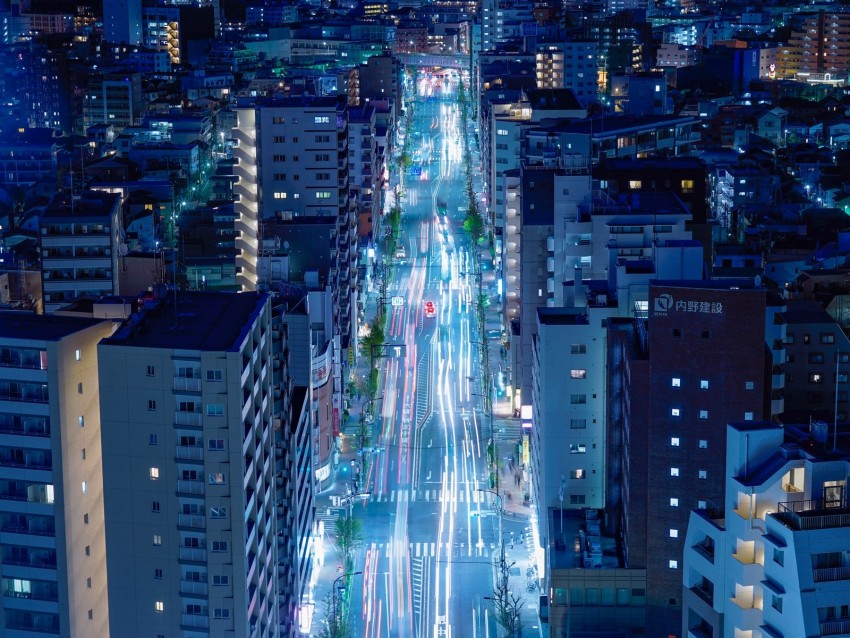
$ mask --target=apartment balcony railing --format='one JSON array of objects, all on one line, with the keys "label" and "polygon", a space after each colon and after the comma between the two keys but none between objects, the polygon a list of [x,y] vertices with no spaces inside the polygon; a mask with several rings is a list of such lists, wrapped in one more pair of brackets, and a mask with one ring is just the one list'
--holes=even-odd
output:
[{"label": "apartment balcony railing", "polygon": [[803,500],[786,502],[777,504],[779,511],[773,515],[787,527],[796,531],[807,530],[829,529],[850,526],[850,512],[845,503],[837,503],[833,505],[820,500]]},{"label": "apartment balcony railing", "polygon": [[192,460],[203,460],[203,456],[204,450],[202,446],[177,446],[176,449],[175,455],[177,459]]},{"label": "apartment balcony railing", "polygon": [[690,588],[692,592],[704,601],[709,605],[713,605],[714,596],[713,592],[709,590],[698,585],[695,585]]},{"label": "apartment balcony railing", "polygon": [[201,392],[201,379],[197,378],[174,377],[173,384],[173,390],[182,391]]},{"label": "apartment balcony railing", "polygon": [[181,560],[195,562],[206,562],[207,558],[207,550],[203,548],[191,547],[179,547],[178,559]]},{"label": "apartment balcony railing", "polygon": [[843,619],[839,620],[820,622],[820,635],[823,636],[839,635],[850,634],[850,619]]},{"label": "apartment balcony railing", "polygon": [[206,520],[204,516],[192,514],[178,514],[178,527],[185,527],[197,529],[204,529],[206,526]]},{"label": "apartment balcony railing", "polygon": [[204,629],[209,628],[209,618],[208,616],[192,614],[182,614],[181,622],[181,626],[185,628],[197,628]]},{"label": "apartment balcony railing", "polygon": [[200,495],[204,494],[204,482],[201,480],[181,480],[183,479],[177,481],[177,492],[187,494]]},{"label": "apartment balcony railing", "polygon": [[204,596],[208,595],[208,583],[204,582],[187,580],[180,580],[180,593],[187,594],[202,595]]},{"label": "apartment balcony railing", "polygon": [[813,569],[813,576],[814,582],[829,582],[846,580],[850,580],[850,566],[839,566],[841,567],[819,568]]}]

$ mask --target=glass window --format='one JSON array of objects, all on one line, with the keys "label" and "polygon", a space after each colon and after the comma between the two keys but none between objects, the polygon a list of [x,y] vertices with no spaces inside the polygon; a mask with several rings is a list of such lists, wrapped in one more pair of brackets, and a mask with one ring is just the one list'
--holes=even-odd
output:
[{"label": "glass window", "polygon": [[674,417],[679,417],[680,415],[680,409],[678,408],[671,408],[671,416]]},{"label": "glass window", "polygon": [[700,380],[700,389],[704,390],[708,390],[709,388],[709,381],[704,379]]},{"label": "glass window", "polygon": [[672,528],[670,529],[669,530],[669,537],[672,538],[678,538],[679,534],[679,533],[678,529]]},{"label": "glass window", "polygon": [[668,568],[671,569],[678,569],[678,561],[676,560],[672,560],[672,559],[668,561]]},{"label": "glass window", "polygon": [[708,411],[706,410],[700,410],[699,413],[699,419],[703,420],[707,420],[708,418]]},{"label": "glass window", "polygon": [[156,534],[154,535],[153,536],[153,545],[158,546],[162,545],[162,539],[161,535]]},{"label": "glass window", "polygon": [[678,477],[679,475],[679,468],[677,467],[671,467],[670,470],[670,476],[673,477]]},{"label": "glass window", "polygon": [[160,478],[160,472],[158,467],[150,467],[149,470],[149,475],[152,480],[156,480]]},{"label": "glass window", "polygon": [[164,602],[162,601],[156,601],[155,604],[155,611],[158,613],[163,613],[164,611]]},{"label": "glass window", "polygon": [[679,499],[674,497],[671,497],[669,501],[671,507],[678,507],[679,505]]},{"label": "glass window", "polygon": [[681,387],[681,379],[677,377],[673,377],[671,381],[671,386],[676,388]]},{"label": "glass window", "polygon": [[680,441],[679,437],[671,437],[670,441],[670,445],[674,447],[676,447],[680,446]]},{"label": "glass window", "polygon": [[572,379],[586,379],[587,373],[586,369],[572,369],[570,375]]}]

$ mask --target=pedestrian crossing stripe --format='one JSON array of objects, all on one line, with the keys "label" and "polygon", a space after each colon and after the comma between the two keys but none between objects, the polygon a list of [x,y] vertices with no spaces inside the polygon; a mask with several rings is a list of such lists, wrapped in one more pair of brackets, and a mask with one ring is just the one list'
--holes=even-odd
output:
[{"label": "pedestrian crossing stripe", "polygon": [[[495,545],[478,544],[468,545],[464,543],[455,543],[453,547],[448,543],[424,542],[409,542],[408,547],[408,555],[411,559],[436,558],[439,549],[441,557],[474,556],[487,556]],[[378,551],[388,559],[397,557],[394,548],[399,545],[395,543],[377,543]]]},{"label": "pedestrian crossing stripe", "polygon": [[444,495],[441,489],[429,489],[427,490],[392,490],[386,493],[372,494],[371,500],[378,503],[385,502],[415,502],[422,499],[426,502],[442,503],[446,502],[453,503],[474,503],[476,504],[485,502],[485,495],[476,491],[469,492],[461,491],[456,494]]}]

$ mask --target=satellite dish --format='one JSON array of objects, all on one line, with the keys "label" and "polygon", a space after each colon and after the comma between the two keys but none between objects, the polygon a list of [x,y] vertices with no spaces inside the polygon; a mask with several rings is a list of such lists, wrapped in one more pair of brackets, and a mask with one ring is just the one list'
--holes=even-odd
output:
[{"label": "satellite dish", "polygon": [[127,255],[129,251],[128,245],[124,242],[120,243],[118,248],[119,256],[123,257]]}]

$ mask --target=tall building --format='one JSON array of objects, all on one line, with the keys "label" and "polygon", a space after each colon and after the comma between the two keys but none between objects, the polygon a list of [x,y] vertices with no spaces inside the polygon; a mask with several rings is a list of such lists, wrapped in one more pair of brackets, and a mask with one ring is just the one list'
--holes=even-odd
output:
[{"label": "tall building", "polygon": [[121,230],[121,195],[112,193],[89,191],[78,197],[57,196],[48,206],[40,218],[41,269],[45,312],[52,312],[82,297],[96,298],[118,293],[119,260],[122,249],[119,235]]},{"label": "tall building", "polygon": [[[764,420],[782,412],[782,398],[785,326],[780,315],[785,306],[763,289],[723,280],[698,282],[654,282],[649,289],[649,320],[638,320],[635,327],[642,336],[635,349],[622,348],[622,359],[611,363],[614,387],[609,423],[623,430],[612,436],[611,445],[622,454],[617,464],[622,476],[615,489],[622,491],[621,530],[628,566],[647,568],[648,635],[678,636],[681,628],[681,588],[685,534],[690,510],[700,508],[722,491],[725,475],[726,423]],[[631,370],[643,370],[643,374],[627,374]]]},{"label": "tall building", "polygon": [[[235,170],[238,180],[233,190],[240,195],[236,210],[247,220],[256,214],[259,220],[278,220],[284,223],[318,222],[334,224],[335,228],[327,249],[332,261],[328,281],[333,294],[334,325],[347,359],[349,348],[356,349],[357,321],[357,220],[350,192],[349,173],[349,130],[348,109],[345,96],[302,96],[262,101],[239,109],[234,156],[238,160]],[[244,268],[250,273],[251,257],[244,256]]]},{"label": "tall building", "polygon": [[75,110],[72,105],[73,87],[71,66],[69,60],[69,35],[59,34],[39,37],[29,42],[25,57],[24,69],[26,73],[27,103],[29,126],[36,128],[52,128],[69,134],[72,130]]},{"label": "tall building", "polygon": [[103,484],[90,483],[91,498],[102,496],[103,514],[88,510],[87,504],[76,511],[93,527],[102,529],[106,560],[91,561],[88,578],[100,588],[99,604],[91,615],[101,623],[106,605],[110,608],[106,630],[82,634],[124,636],[275,636],[278,632],[278,552],[275,523],[275,451],[271,305],[268,296],[256,293],[178,293],[172,298],[158,293],[98,347]]},{"label": "tall building", "polygon": [[96,349],[98,342],[112,333],[113,324],[109,321],[8,312],[0,313],[0,488],[0,569],[3,579],[1,633],[7,637],[109,635],[105,626],[104,579],[89,580],[105,559],[102,537],[102,480],[100,468],[100,423]]},{"label": "tall building", "polygon": [[847,478],[850,473],[849,431],[843,423],[837,433],[832,424],[817,422],[798,425],[757,422],[739,422],[728,425],[725,488],[720,502],[709,502],[690,514],[682,572],[684,609],[681,635],[727,638],[756,634],[773,638],[799,636],[841,636],[850,633],[850,510],[847,498]]},{"label": "tall building", "polygon": [[84,120],[86,128],[96,124],[108,124],[114,127],[116,133],[122,132],[125,127],[131,127],[141,125],[144,113],[144,104],[142,90],[142,73],[108,73],[90,76],[84,103]]},{"label": "tall building", "polygon": [[142,44],[142,0],[105,0],[103,7],[104,23],[104,38],[108,43],[135,45]]},{"label": "tall building", "polygon": [[801,25],[793,31],[787,46],[782,48],[778,55],[778,72],[781,78],[792,78],[798,74],[830,74],[835,77],[840,77],[850,65],[850,39],[847,34],[850,29],[850,13],[821,11],[804,15]]}]

